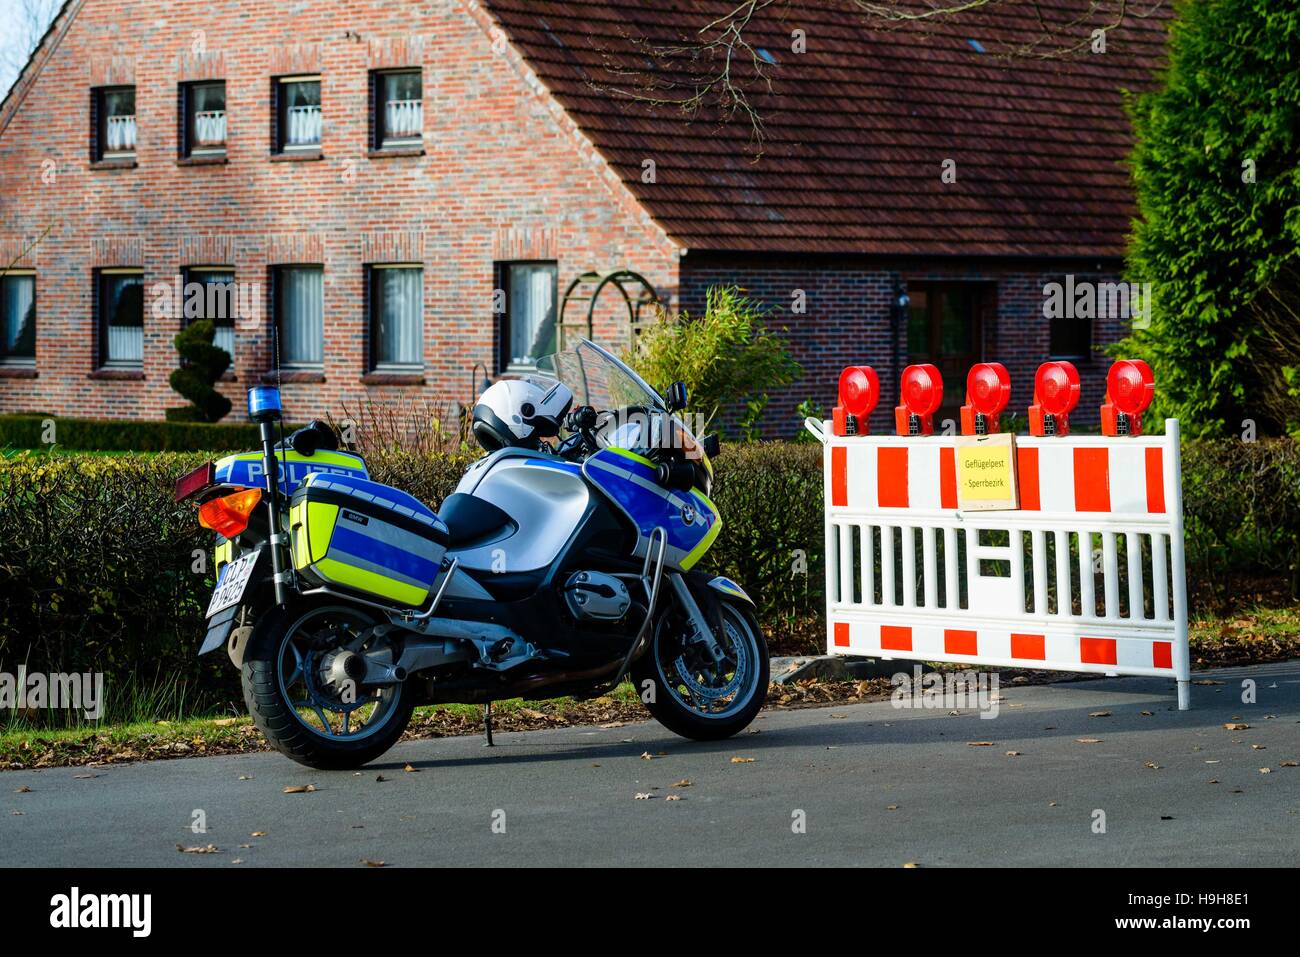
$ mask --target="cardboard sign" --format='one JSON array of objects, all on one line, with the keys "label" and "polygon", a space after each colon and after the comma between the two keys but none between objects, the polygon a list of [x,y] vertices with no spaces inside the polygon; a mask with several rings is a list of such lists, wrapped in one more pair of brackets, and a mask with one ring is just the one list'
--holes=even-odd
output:
[{"label": "cardboard sign", "polygon": [[958,438],[955,450],[957,481],[957,502],[959,510],[1013,510],[1018,508],[1017,484],[1015,466],[1016,460],[1014,434],[1009,433],[997,433],[985,436],[965,436]]}]

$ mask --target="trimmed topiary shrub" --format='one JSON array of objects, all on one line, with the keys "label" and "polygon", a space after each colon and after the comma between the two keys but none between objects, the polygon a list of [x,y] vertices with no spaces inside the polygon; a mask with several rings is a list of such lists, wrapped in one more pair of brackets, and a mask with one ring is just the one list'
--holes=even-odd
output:
[{"label": "trimmed topiary shrub", "polygon": [[173,340],[182,361],[181,365],[170,374],[169,383],[174,391],[189,401],[190,405],[166,410],[166,418],[170,421],[218,422],[230,412],[231,402],[214,387],[228,369],[232,360],[228,352],[214,345],[215,323],[209,319],[199,319],[186,326]]}]

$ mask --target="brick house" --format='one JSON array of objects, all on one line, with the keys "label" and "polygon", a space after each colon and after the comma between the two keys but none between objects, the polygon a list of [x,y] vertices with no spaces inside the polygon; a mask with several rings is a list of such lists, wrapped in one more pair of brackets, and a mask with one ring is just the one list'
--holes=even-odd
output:
[{"label": "brick house", "polygon": [[776,308],[806,374],[775,398],[767,418],[771,431],[791,432],[800,400],[832,404],[837,371],[849,361],[875,365],[889,405],[897,368],[909,361],[936,361],[945,374],[951,412],[971,361],[1000,359],[1013,371],[1013,407],[1027,406],[1033,369],[1051,355],[1080,362],[1087,408],[1101,401],[1102,348],[1123,333],[1124,315],[1044,319],[1044,286],[1052,281],[1104,282],[1117,277],[1133,205],[1123,160],[1130,141],[1120,90],[1145,88],[1162,53],[1164,19],[1137,20],[1107,34],[1108,51],[1064,60],[1001,59],[985,52],[996,41],[1026,35],[1024,4],[1003,5],[962,21],[870,33],[836,0],[767,8],[747,29],[765,77],[748,77],[765,136],[757,146],[743,117],[727,122],[625,94],[629,69],[659,79],[700,68],[657,55],[735,4],[704,0],[645,6],[626,0],[387,0],[249,4],[232,0],[68,0],[0,110],[0,270],[0,411],[156,419],[180,401],[166,379],[178,360],[171,339],[186,321],[208,314],[234,361],[224,388],[235,401],[280,358],[288,416],[299,420],[353,402],[467,401],[483,381],[548,351],[558,322],[582,330],[590,304],[594,338],[620,346],[633,333],[616,281],[592,303],[585,301],[601,278],[624,271],[623,291],[697,313],[710,284],[734,282]]}]

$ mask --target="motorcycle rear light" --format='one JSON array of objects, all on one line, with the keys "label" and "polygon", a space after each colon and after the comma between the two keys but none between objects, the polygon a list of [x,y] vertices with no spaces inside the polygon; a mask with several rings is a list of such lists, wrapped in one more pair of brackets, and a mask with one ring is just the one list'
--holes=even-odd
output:
[{"label": "motorcycle rear light", "polygon": [[178,479],[175,485],[175,501],[180,502],[215,484],[215,466],[211,461]]},{"label": "motorcycle rear light", "polygon": [[232,538],[243,532],[247,527],[251,514],[262,499],[262,490],[254,488],[243,490],[218,498],[206,503],[199,508],[199,521],[202,526],[215,531],[226,538]]}]

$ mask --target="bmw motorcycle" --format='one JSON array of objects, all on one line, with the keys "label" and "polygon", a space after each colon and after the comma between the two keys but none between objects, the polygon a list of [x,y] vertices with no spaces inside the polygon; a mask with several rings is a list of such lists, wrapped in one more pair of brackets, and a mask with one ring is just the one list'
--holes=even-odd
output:
[{"label": "bmw motorcycle", "polygon": [[652,716],[678,735],[698,740],[723,739],[744,729],[763,705],[770,675],[767,651],[752,601],[737,583],[696,568],[721,530],[722,518],[710,497],[717,437],[695,438],[677,413],[686,406],[685,386],[676,382],[663,397],[611,353],[583,339],[572,349],[540,361],[537,373],[499,381],[483,393],[473,411],[473,432],[487,454],[473,463],[436,513],[400,489],[371,481],[362,457],[339,449],[334,431],[318,421],[281,439],[279,390],[263,386],[249,390],[249,416],[260,425],[261,451],[228,456],[178,479],[175,498],[196,505],[200,524],[216,533],[216,582],[200,656],[223,646],[241,674],[245,702],[257,726],[274,747],[297,762],[317,768],[352,769],[379,757],[399,739],[417,705],[449,702],[486,704],[515,697],[599,697],[629,678]]}]

